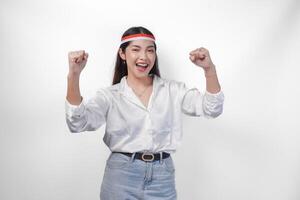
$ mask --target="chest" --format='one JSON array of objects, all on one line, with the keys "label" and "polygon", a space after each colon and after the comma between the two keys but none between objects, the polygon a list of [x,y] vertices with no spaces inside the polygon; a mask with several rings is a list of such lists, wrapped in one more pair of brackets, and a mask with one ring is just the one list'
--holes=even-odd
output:
[{"label": "chest", "polygon": [[[177,102],[175,97],[171,97],[167,90],[163,92],[160,90],[153,93],[150,90],[140,97],[139,97],[133,93],[129,96],[122,95],[120,99],[118,94],[113,102],[111,107],[107,115],[106,126],[108,130],[127,130],[128,132],[132,132],[137,133],[143,131],[140,129],[153,129],[161,131],[165,131],[171,127],[175,119],[180,117],[180,106]],[[145,108],[140,105],[143,104]]]},{"label": "chest", "polygon": [[148,90],[144,91],[146,92],[141,95],[136,94],[137,97],[147,109],[149,102],[153,89],[153,86],[151,86]]}]

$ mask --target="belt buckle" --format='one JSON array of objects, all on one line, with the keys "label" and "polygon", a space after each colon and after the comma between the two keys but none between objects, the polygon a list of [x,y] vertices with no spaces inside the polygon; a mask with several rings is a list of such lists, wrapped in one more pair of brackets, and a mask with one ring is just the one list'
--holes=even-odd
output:
[{"label": "belt buckle", "polygon": [[[141,157],[143,161],[148,162],[150,162],[154,160],[154,154],[153,153],[145,152],[144,152]],[[149,159],[144,157],[146,156],[151,156],[151,158]]]}]

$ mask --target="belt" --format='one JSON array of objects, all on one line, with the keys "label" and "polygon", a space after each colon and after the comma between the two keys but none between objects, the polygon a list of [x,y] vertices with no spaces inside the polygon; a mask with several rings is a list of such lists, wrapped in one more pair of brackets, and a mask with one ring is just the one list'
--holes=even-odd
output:
[{"label": "belt", "polygon": [[[147,152],[136,152],[134,158],[135,159],[137,159],[142,160],[146,162],[150,162],[160,160],[160,156],[161,154],[159,153],[155,153],[155,154]],[[163,152],[162,151],[162,159],[168,158],[170,155],[169,153]],[[129,157],[131,157],[133,153],[121,152],[113,152],[116,153],[120,153],[125,155]]]}]

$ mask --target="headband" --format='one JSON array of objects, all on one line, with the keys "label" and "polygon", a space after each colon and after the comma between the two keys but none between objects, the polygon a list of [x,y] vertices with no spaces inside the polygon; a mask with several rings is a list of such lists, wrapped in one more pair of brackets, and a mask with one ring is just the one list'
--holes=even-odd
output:
[{"label": "headband", "polygon": [[142,34],[134,34],[122,37],[120,45],[126,42],[137,40],[142,40],[140,39],[149,40],[155,42],[155,38],[154,36],[149,34],[145,34],[141,33]]}]

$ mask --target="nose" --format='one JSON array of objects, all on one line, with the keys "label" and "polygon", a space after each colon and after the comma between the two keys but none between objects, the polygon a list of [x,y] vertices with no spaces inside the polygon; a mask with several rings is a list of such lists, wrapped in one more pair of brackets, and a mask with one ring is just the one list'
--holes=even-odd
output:
[{"label": "nose", "polygon": [[141,50],[139,57],[139,58],[144,60],[147,59],[147,55],[146,52],[142,51]]}]

